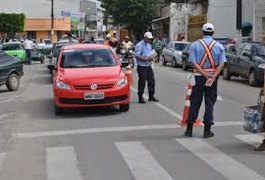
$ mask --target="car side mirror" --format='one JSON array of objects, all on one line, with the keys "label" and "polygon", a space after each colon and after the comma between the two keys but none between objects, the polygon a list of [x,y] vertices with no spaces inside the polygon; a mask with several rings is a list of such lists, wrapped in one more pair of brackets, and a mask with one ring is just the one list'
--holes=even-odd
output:
[{"label": "car side mirror", "polygon": [[57,67],[54,65],[48,65],[48,69],[51,70],[57,70]]},{"label": "car side mirror", "polygon": [[121,63],[121,67],[124,68],[128,66],[129,66],[129,61],[122,61]]}]

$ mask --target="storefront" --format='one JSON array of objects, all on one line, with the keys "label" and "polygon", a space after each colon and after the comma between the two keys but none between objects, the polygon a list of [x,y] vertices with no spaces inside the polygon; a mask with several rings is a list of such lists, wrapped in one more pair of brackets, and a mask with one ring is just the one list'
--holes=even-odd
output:
[{"label": "storefront", "polygon": [[30,19],[26,19],[24,28],[25,34],[29,35],[31,38],[36,39],[37,43],[38,41],[39,43],[40,39],[50,39],[54,42],[55,42],[61,38],[62,36],[63,35],[71,31],[71,22],[70,18],[66,17],[66,18],[59,19],[55,19],[54,22],[54,31],[52,34],[51,29],[51,20],[48,18]]}]

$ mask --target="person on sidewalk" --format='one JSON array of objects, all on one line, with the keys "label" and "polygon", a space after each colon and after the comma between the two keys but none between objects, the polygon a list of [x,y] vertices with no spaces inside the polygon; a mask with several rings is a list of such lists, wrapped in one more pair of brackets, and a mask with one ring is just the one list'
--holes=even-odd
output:
[{"label": "person on sidewalk", "polygon": [[190,54],[189,61],[193,63],[194,71],[195,84],[192,88],[191,99],[191,103],[188,117],[187,128],[185,134],[188,137],[192,137],[193,122],[197,119],[200,107],[204,96],[205,102],[204,127],[204,132],[203,137],[206,138],[214,137],[214,133],[211,131],[211,127],[214,123],[214,119],[213,115],[214,109],[214,105],[217,99],[217,91],[218,77],[224,66],[226,61],[225,50],[223,45],[213,40],[212,36],[214,33],[214,26],[210,23],[205,23],[202,28],[203,38],[198,40],[191,44],[190,49]]},{"label": "person on sidewalk", "polygon": [[138,82],[138,91],[139,103],[144,104],[146,103],[144,99],[143,98],[146,82],[146,80],[148,84],[149,100],[150,101],[158,102],[159,100],[154,96],[155,92],[155,79],[153,70],[152,65],[153,57],[150,56],[152,51],[151,39],[153,39],[152,33],[147,31],[144,35],[144,39],[137,44],[135,49],[135,53],[137,64],[137,71],[139,79]]},{"label": "person on sidewalk", "polygon": [[155,39],[154,40],[152,45],[154,50],[156,51],[158,55],[157,59],[157,63],[159,63],[161,54],[162,54],[163,45],[159,38],[160,38],[159,34],[157,34]]}]

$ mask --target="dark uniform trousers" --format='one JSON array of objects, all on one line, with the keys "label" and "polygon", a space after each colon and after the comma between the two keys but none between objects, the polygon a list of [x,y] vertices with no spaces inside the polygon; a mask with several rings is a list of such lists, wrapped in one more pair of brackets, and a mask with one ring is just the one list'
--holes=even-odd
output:
[{"label": "dark uniform trousers", "polygon": [[147,80],[148,86],[149,97],[153,97],[155,92],[155,81],[154,74],[153,70],[151,66],[146,67],[144,66],[137,66],[138,80],[138,95],[141,96],[145,93],[144,92],[146,83]]},{"label": "dark uniform trousers", "polygon": [[214,124],[213,120],[214,120],[213,114],[214,110],[214,104],[216,103],[217,97],[217,85],[218,83],[216,78],[216,80],[211,87],[206,87],[205,84],[207,80],[204,76],[195,76],[195,80],[196,84],[197,85],[193,86],[191,95],[190,99],[191,101],[188,119],[188,123],[195,123],[193,122],[197,119],[200,108],[203,98],[204,96],[205,104],[205,110],[204,119],[203,123],[206,125],[212,125]]}]

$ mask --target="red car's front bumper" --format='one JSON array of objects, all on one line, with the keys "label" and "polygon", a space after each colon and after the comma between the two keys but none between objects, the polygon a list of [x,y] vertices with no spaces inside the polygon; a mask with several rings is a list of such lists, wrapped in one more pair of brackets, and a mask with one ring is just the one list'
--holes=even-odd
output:
[{"label": "red car's front bumper", "polygon": [[[126,104],[130,104],[130,87],[128,83],[127,85],[121,88],[116,87],[109,89],[91,91],[93,90],[73,90],[75,89],[69,90],[63,90],[56,88],[54,88],[54,99],[55,105],[62,108],[81,107],[89,107],[110,106]],[[85,100],[84,97],[84,93],[90,93],[88,92],[94,93],[99,92],[103,92],[104,94],[104,99],[98,100]]]}]

